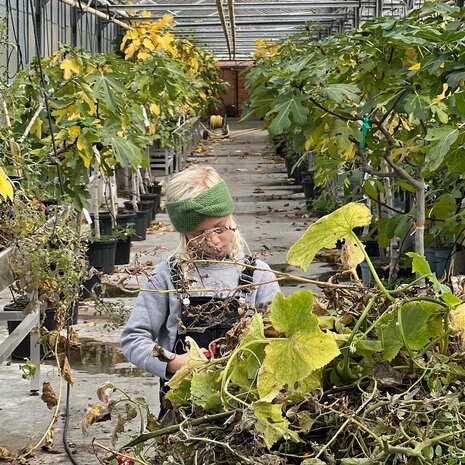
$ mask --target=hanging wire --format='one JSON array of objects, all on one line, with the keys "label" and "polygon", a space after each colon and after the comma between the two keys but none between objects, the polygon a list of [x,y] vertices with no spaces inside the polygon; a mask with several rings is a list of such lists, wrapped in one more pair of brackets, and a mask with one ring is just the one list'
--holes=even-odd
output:
[{"label": "hanging wire", "polygon": [[[50,134],[54,156],[57,157],[57,150],[50,107],[48,97],[46,90],[45,78],[42,66],[41,53],[38,34],[37,29],[36,21],[33,20],[32,24],[33,24],[34,39],[38,61],[39,74],[41,87],[43,97],[50,129]],[[59,163],[57,163],[57,171],[60,190],[62,198],[65,195],[63,177],[61,167]],[[34,7],[32,1],[34,0],[29,0],[31,9],[31,13],[34,13]]]},{"label": "hanging wire", "polygon": [[[19,9],[18,4],[16,10],[16,25],[15,27],[15,19],[13,16],[13,9],[10,0],[7,0],[7,25],[11,22],[11,29],[13,36],[15,47],[10,47],[9,43],[6,50],[12,49],[9,53],[7,50],[7,73],[8,81],[14,78],[19,70],[24,68],[23,56],[22,51],[21,45],[19,39],[16,26],[17,25],[19,30]],[[9,75],[11,56],[16,48],[17,54],[17,64],[16,69],[13,75]]]}]

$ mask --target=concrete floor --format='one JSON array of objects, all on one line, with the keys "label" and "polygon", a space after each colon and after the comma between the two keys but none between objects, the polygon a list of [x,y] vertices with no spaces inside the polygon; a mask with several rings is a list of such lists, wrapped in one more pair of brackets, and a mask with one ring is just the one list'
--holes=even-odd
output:
[{"label": "concrete floor", "polygon": [[[235,215],[241,230],[252,252],[259,252],[272,268],[314,278],[332,271],[328,264],[315,262],[304,275],[284,263],[286,252],[314,219],[308,217],[301,188],[288,182],[283,160],[271,152],[265,130],[259,130],[225,140],[202,142],[203,151],[194,153],[188,163],[211,163],[221,174],[229,186],[235,201]],[[81,423],[89,404],[99,402],[95,392],[102,384],[109,382],[133,397],[144,397],[153,412],[158,409],[157,389],[159,380],[127,363],[119,350],[119,330],[108,331],[104,326],[107,320],[95,315],[92,307],[84,306],[80,308],[78,324],[74,326],[80,337],[81,347],[72,351],[71,364],[74,371],[75,383],[70,389],[69,403],[70,413],[68,440],[75,461],[82,465],[92,465],[100,463],[93,451],[92,440],[111,447],[111,435],[116,421],[94,424],[83,433]],[[15,453],[29,443],[34,445],[40,441],[53,414],[40,398],[29,396],[29,382],[21,378],[21,362],[13,361],[0,367],[0,447],[5,447]],[[144,275],[133,271],[149,270],[152,265],[164,259],[177,243],[177,233],[155,229],[144,241],[133,243],[131,258],[142,265],[123,267],[107,280],[115,283],[123,281],[127,288],[137,288],[144,280]],[[35,456],[29,459],[29,464],[72,464],[64,449],[62,438],[67,386],[62,385],[62,397],[53,445],[53,453],[45,452],[39,448]],[[41,380],[50,382],[58,395],[60,387],[54,363],[48,360],[41,368]],[[261,126],[259,121],[242,124],[232,121],[230,125],[233,131]],[[281,287],[286,295],[300,288],[314,289],[308,285],[291,283]],[[132,422],[131,429],[123,434],[118,444],[124,444],[124,439],[137,432],[137,423]],[[7,336],[6,323],[0,321],[0,342]],[[159,213],[155,221],[169,225],[167,214]],[[0,296],[0,306],[10,300],[9,291],[4,291]],[[123,302],[131,307],[135,296],[126,297]],[[103,456],[104,452],[100,450],[98,455]]]}]

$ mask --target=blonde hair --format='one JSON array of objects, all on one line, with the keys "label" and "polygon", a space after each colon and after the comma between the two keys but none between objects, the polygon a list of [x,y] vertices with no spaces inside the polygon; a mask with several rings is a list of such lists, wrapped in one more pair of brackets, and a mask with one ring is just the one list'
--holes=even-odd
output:
[{"label": "blonde hair", "polygon": [[[190,200],[194,199],[216,185],[222,179],[216,170],[211,165],[194,165],[174,175],[167,185],[166,190],[166,201],[175,201]],[[239,259],[244,249],[249,249],[238,230],[236,230],[231,244],[230,259]],[[183,260],[188,260],[189,256],[188,239],[184,233],[180,233],[180,240],[176,249],[170,257],[176,256]],[[237,223],[231,214],[231,219],[234,227],[236,227]]]}]

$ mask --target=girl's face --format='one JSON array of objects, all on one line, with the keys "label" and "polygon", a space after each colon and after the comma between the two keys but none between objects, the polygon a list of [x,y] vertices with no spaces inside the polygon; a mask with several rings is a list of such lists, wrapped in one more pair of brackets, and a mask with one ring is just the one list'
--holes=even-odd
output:
[{"label": "girl's face", "polygon": [[236,228],[230,215],[225,217],[214,217],[208,218],[202,222],[193,230],[186,233],[189,249],[194,252],[198,252],[199,256],[210,258],[221,258],[227,255],[230,251]]}]

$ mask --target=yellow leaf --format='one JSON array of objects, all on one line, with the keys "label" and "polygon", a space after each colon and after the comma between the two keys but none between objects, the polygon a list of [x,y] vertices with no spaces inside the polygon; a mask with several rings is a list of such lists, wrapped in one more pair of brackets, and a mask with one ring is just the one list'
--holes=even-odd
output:
[{"label": "yellow leaf", "polygon": [[442,93],[438,95],[435,99],[433,99],[431,103],[432,105],[437,103],[446,98],[446,91],[447,91],[449,87],[447,83],[443,83],[443,89]]},{"label": "yellow leaf", "polygon": [[70,80],[72,77],[73,73],[80,75],[82,71],[80,67],[76,62],[71,59],[66,59],[60,64],[60,68],[64,71],[63,75],[65,80]]},{"label": "yellow leaf", "polygon": [[314,142],[312,136],[310,136],[305,142],[304,146],[307,151],[311,148]]},{"label": "yellow leaf", "polygon": [[85,153],[79,152],[79,154],[82,159],[84,163],[85,168],[87,168],[87,169],[91,166],[92,158],[93,157],[88,157]]},{"label": "yellow leaf", "polygon": [[4,200],[8,199],[13,200],[13,186],[10,180],[2,168],[0,168],[0,195]]},{"label": "yellow leaf", "polygon": [[355,147],[355,146],[352,142],[349,147],[346,150],[343,155],[344,160],[346,161],[350,160],[354,157],[356,152]]},{"label": "yellow leaf", "polygon": [[79,95],[81,95],[83,100],[86,102],[89,107],[88,114],[90,115],[94,115],[96,112],[96,107],[93,100],[85,93],[84,92],[80,92]]},{"label": "yellow leaf", "polygon": [[149,50],[154,50],[155,48],[154,44],[153,43],[149,38],[145,38],[142,43],[144,47],[148,49]]},{"label": "yellow leaf", "polygon": [[187,353],[187,358],[183,365],[170,379],[168,383],[169,387],[173,389],[178,388],[181,383],[183,379],[191,379],[193,374],[199,367],[208,363],[208,360],[202,351],[197,344],[191,337],[187,336],[185,339],[187,346],[188,344],[189,349]]},{"label": "yellow leaf", "polygon": [[465,329],[465,304],[461,304],[454,309],[450,311],[449,317],[450,321],[450,327],[453,333],[458,335],[463,336]]},{"label": "yellow leaf", "polygon": [[157,35],[156,37],[157,41],[157,50],[160,49],[164,49],[168,51],[174,56],[176,53],[175,49],[173,48],[171,44],[173,43],[174,39],[174,35],[168,32],[161,36]]},{"label": "yellow leaf", "polygon": [[136,47],[134,44],[134,42],[133,42],[126,48],[125,53],[125,60],[127,60],[133,57],[133,56],[136,51]]},{"label": "yellow leaf", "polygon": [[70,143],[74,143],[81,133],[81,129],[80,126],[74,125],[69,128],[68,132]]},{"label": "yellow leaf", "polygon": [[444,68],[445,64],[446,63],[441,63],[439,67],[442,68]]},{"label": "yellow leaf", "polygon": [[36,135],[38,139],[41,139],[42,137],[42,126],[43,122],[41,119],[37,118],[34,122],[30,130],[30,133]]},{"label": "yellow leaf", "polygon": [[147,18],[152,16],[151,13],[151,12],[144,10],[143,12],[142,10],[141,17]]},{"label": "yellow leaf", "polygon": [[141,60],[145,60],[145,59],[149,58],[150,54],[145,51],[139,51],[137,57],[137,58]]},{"label": "yellow leaf", "polygon": [[408,70],[412,71],[419,70],[421,67],[421,63],[417,63],[413,65],[408,68]]},{"label": "yellow leaf", "polygon": [[160,117],[161,111],[160,105],[154,103],[150,105],[150,112],[155,115]]},{"label": "yellow leaf", "polygon": [[207,98],[206,94],[204,93],[206,92],[201,91],[200,90],[199,95],[203,100],[206,100]]},{"label": "yellow leaf", "polygon": [[155,124],[151,123],[150,122],[149,129],[149,134],[152,135],[156,133],[156,128],[157,128]]}]

